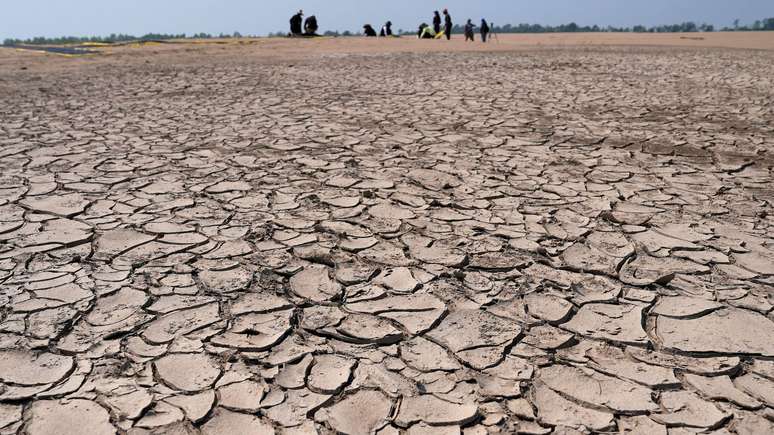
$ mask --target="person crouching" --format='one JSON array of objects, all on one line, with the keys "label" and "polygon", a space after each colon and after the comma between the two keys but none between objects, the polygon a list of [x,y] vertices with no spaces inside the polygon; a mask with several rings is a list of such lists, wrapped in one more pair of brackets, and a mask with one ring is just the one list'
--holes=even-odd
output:
[{"label": "person crouching", "polygon": [[436,38],[436,34],[433,29],[433,28],[426,24],[427,23],[422,23],[419,27],[418,34],[417,34],[419,39],[434,39]]},{"label": "person crouching", "polygon": [[377,35],[376,31],[375,30],[370,24],[367,24],[363,26],[363,32],[366,37],[376,37]]},{"label": "person crouching", "polygon": [[301,9],[297,14],[293,15],[290,20],[290,36],[302,36],[303,11]]},{"label": "person crouching", "polygon": [[305,36],[317,36],[317,32],[319,28],[316,16],[312,15],[307,18],[304,23],[304,32]]}]

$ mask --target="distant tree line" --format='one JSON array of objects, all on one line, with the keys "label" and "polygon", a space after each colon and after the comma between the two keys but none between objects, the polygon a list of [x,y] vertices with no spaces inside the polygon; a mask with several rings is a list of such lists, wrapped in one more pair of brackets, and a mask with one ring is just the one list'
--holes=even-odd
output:
[{"label": "distant tree line", "polygon": [[[597,32],[662,33],[693,32],[712,32],[717,30],[713,25],[704,23],[700,24],[690,21],[679,24],[665,25],[647,27],[642,25],[637,25],[632,27],[598,26],[582,26],[573,22],[556,26],[548,26],[524,23],[516,25],[507,24],[493,26],[493,30],[498,33],[512,33],[516,34],[535,33],[580,33]],[[135,41],[183,39],[238,38],[243,36],[238,32],[231,34],[224,34],[214,35],[207,33],[199,33],[191,35],[181,34],[164,34],[150,33],[139,37],[125,34],[112,34],[108,36],[75,37],[71,36],[55,38],[38,37],[27,39],[5,39],[3,45],[7,46],[20,45],[50,45],[96,43],[113,43]],[[755,21],[749,25],[740,25],[739,20],[734,20],[734,27],[722,27],[720,31],[774,31],[774,17]],[[361,32],[342,31],[325,31],[324,36],[360,36]],[[277,37],[286,36],[288,32],[280,31],[269,33],[268,37]],[[410,35],[415,34],[416,30],[409,30],[405,31],[401,29],[396,34]],[[463,33],[463,26],[458,24],[453,27],[453,33]]]},{"label": "distant tree line", "polygon": [[739,19],[734,20],[734,26],[730,28],[729,27],[725,27],[721,30],[726,31],[769,31],[774,30],[774,18],[768,18],[761,20],[756,20],[752,25],[748,25],[740,26]]},{"label": "distant tree line", "polygon": [[238,38],[243,36],[238,32],[231,34],[224,34],[214,35],[207,33],[199,33],[191,35],[181,34],[173,34],[149,33],[138,37],[133,35],[123,34],[112,34],[108,36],[95,36],[81,37],[69,36],[53,38],[41,37],[36,37],[28,39],[5,39],[2,44],[6,46],[23,45],[52,45],[73,44],[96,43],[115,43],[135,41],[167,40],[176,39],[199,39],[222,38]]},{"label": "distant tree line", "polygon": [[[572,22],[571,23],[554,26],[545,26],[538,24],[530,24],[524,23],[516,25],[507,24],[502,26],[494,26],[494,30],[499,33],[578,33],[601,32],[613,32],[622,33],[626,32],[635,33],[665,33],[688,32],[712,32],[716,30],[712,24],[698,24],[694,22],[685,22],[680,24],[666,25],[647,27],[642,25],[638,25],[631,27],[622,27],[608,26],[602,27],[597,25],[589,26],[582,26]],[[462,30],[462,26],[458,26],[460,31]]]},{"label": "distant tree line", "polygon": [[[523,23],[516,25],[509,24],[492,26],[493,30],[498,33],[512,33],[516,34],[535,33],[587,33],[591,32],[650,33],[709,32],[717,31],[714,25],[704,23],[698,24],[691,21],[678,24],[653,26],[638,25],[630,27],[600,26],[596,25],[590,26],[581,26],[574,22],[555,26],[546,26],[538,24]],[[750,26],[739,26],[739,20],[735,20],[734,27],[723,27],[721,31],[774,31],[774,17],[756,21]],[[463,33],[463,26],[456,24],[452,30],[456,33]],[[406,34],[412,34],[412,31],[400,32]]]}]

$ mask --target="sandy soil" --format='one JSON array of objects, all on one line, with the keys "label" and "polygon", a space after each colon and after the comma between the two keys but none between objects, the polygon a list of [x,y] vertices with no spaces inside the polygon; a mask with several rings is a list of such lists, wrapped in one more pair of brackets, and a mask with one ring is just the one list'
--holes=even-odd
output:
[{"label": "sandy soil", "polygon": [[[236,56],[243,61],[248,59],[279,60],[303,59],[314,53],[351,54],[458,52],[504,52],[556,48],[633,47],[731,48],[757,50],[774,50],[774,32],[716,32],[709,33],[641,34],[586,33],[578,34],[528,34],[524,35],[502,34],[488,44],[464,42],[458,34],[452,41],[436,41],[418,40],[412,37],[392,38],[324,38],[300,40],[284,38],[260,38],[256,39],[180,41],[176,44],[150,44],[115,47],[94,47],[93,49],[110,56],[109,61],[100,56],[102,61],[111,64],[122,61],[137,60],[146,60],[160,54],[160,61],[165,62],[184,59],[196,61],[207,60],[213,58],[223,60]],[[0,69],[4,66],[14,69],[18,62],[37,64],[38,57],[43,57],[45,66],[52,67],[79,65],[83,64],[68,57],[69,62],[52,62],[51,58],[60,56],[0,48]],[[92,57],[88,62],[100,62]]]},{"label": "sandy soil", "polygon": [[774,78],[771,34],[711,34],[698,41],[675,35],[599,35],[508,36],[489,46],[402,39],[249,40],[241,43],[171,44],[113,48],[98,56],[72,58],[0,49],[0,434],[195,434],[346,433],[350,434],[519,433],[761,434],[774,432],[774,188]]}]

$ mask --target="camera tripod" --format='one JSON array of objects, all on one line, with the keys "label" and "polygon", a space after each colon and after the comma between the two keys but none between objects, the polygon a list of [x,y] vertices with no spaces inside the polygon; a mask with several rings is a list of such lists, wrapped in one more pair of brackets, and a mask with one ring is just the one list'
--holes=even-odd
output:
[{"label": "camera tripod", "polygon": [[490,41],[495,40],[499,43],[500,42],[499,39],[497,32],[495,30],[495,25],[494,23],[490,23],[490,31],[488,37]]}]

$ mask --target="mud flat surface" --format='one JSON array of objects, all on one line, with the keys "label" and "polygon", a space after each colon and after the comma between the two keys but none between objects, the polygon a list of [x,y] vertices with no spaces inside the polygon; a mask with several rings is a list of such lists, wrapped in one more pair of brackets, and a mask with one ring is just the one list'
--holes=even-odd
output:
[{"label": "mud flat surface", "polygon": [[659,48],[657,38],[619,43],[511,39],[490,48],[406,40],[246,41],[242,44],[123,47],[95,57],[73,58],[0,50],[0,434],[259,434],[276,433],[481,434],[494,433],[761,434],[774,432],[774,187],[774,54],[757,35],[737,49],[711,48],[722,42],[678,39]]}]

